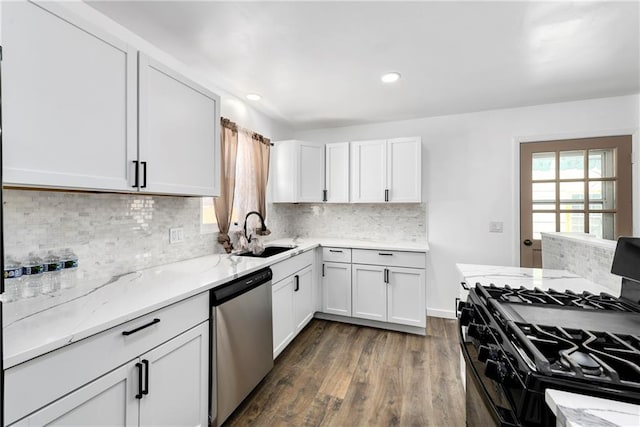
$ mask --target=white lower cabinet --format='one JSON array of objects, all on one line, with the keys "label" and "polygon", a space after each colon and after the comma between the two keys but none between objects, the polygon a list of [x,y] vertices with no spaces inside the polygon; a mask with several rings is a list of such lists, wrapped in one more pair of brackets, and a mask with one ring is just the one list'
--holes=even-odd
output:
[{"label": "white lower cabinet", "polygon": [[207,292],[165,307],[5,370],[5,385],[4,403],[5,421],[8,425],[35,426],[49,425],[54,426],[70,425],[151,426],[161,425],[184,426],[208,426],[209,352],[209,296]]},{"label": "white lower cabinet", "polygon": [[99,425],[118,426],[138,426],[138,403],[134,396],[135,368],[135,363],[131,362],[113,371],[94,381],[65,397],[49,405],[28,417],[14,424],[14,426],[77,425],[87,425],[94,422],[99,415]]},{"label": "white lower cabinet", "polygon": [[351,316],[352,312],[352,301],[351,280],[352,268],[351,264],[331,262],[324,262],[323,267],[322,287],[323,289],[323,301],[322,310],[324,313],[341,315],[346,316]]},{"label": "white lower cabinet", "polygon": [[274,359],[280,353],[293,338],[294,334],[293,305],[293,275],[272,285],[272,305],[273,309],[272,313],[273,327],[273,347]]},{"label": "white lower cabinet", "polygon": [[209,327],[207,323],[203,323],[133,360],[112,371],[38,411],[15,424],[17,426],[57,426],[80,425],[139,426],[171,425],[176,426],[206,426],[208,422],[208,339]]},{"label": "white lower cabinet", "polygon": [[[310,322],[314,313],[314,283],[313,252],[308,252],[281,263],[272,269],[278,273],[273,276],[280,280],[272,284],[272,310],[273,332],[273,357],[276,358],[305,326]],[[298,269],[301,263],[307,265],[301,269]],[[287,277],[280,278],[283,274]]]},{"label": "white lower cabinet", "polygon": [[425,302],[425,273],[423,269],[393,267],[354,264],[352,285],[353,293],[353,317],[354,317],[419,327],[426,327]]}]

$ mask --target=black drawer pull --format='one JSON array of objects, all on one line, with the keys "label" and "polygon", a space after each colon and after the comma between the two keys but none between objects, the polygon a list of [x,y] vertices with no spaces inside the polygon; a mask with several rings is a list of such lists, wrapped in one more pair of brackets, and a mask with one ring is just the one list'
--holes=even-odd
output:
[{"label": "black drawer pull", "polygon": [[135,396],[136,399],[142,399],[143,395],[142,385],[143,379],[143,369],[142,364],[138,362],[135,365],[138,370],[138,392]]},{"label": "black drawer pull", "polygon": [[135,333],[160,322],[160,319],[156,318],[155,317],[152,321],[147,324],[141,326],[132,330],[128,331],[124,331],[123,330],[122,335],[127,336]]},{"label": "black drawer pull", "polygon": [[393,256],[393,253],[385,253],[379,252],[378,255],[383,256]]},{"label": "black drawer pull", "polygon": [[133,188],[137,188],[139,184],[139,162],[135,160],[133,162],[135,166],[134,179],[134,183],[132,186]]},{"label": "black drawer pull", "polygon": [[329,252],[336,253],[343,253],[343,251],[341,250],[336,250],[330,249]]}]

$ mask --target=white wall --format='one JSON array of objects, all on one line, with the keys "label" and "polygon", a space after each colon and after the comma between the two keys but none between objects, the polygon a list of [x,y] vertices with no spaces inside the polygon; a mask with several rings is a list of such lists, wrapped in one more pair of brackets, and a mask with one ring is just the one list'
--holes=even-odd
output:
[{"label": "white wall", "polygon": [[78,0],[69,2],[64,2],[63,5],[80,17],[105,30],[167,65],[218,94],[221,98],[221,115],[230,119],[243,127],[250,129],[274,140],[285,139],[291,137],[291,130],[287,124],[274,120],[252,107],[246,102],[234,96],[218,85],[207,76],[198,72],[150,43],[86,4]]},{"label": "white wall", "polygon": [[[295,132],[293,138],[312,141],[331,142],[406,136],[421,136],[423,143],[423,200],[426,204],[427,216],[427,235],[431,251],[429,257],[427,277],[427,308],[431,315],[452,316],[459,285],[455,263],[469,263],[503,265],[519,265],[519,172],[518,167],[519,141],[622,133],[635,134],[636,145],[640,122],[639,95],[627,96],[448,116],[381,123],[349,127]],[[489,221],[504,221],[504,233],[498,234],[488,232]],[[638,185],[633,196],[638,199]],[[637,173],[634,180],[640,183]]]}]

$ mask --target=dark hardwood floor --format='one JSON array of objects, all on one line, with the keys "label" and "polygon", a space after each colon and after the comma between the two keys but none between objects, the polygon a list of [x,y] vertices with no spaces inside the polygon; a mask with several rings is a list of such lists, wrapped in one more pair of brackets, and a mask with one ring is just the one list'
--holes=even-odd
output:
[{"label": "dark hardwood floor", "polygon": [[276,360],[274,368],[226,422],[224,426],[465,426],[464,394],[459,377],[459,362],[458,341],[455,321],[428,317],[426,337],[314,319]]}]

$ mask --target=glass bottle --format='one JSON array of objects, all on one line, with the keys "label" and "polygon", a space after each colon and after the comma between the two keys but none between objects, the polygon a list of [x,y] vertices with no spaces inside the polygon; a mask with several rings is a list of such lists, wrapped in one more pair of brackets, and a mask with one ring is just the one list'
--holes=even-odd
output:
[{"label": "glass bottle", "polygon": [[23,276],[22,297],[27,298],[34,297],[41,293],[42,279],[41,274],[43,271],[44,267],[41,259],[32,253],[23,263]]},{"label": "glass bottle", "polygon": [[4,280],[5,286],[4,301],[8,303],[18,300],[22,291],[21,285],[23,272],[22,267],[18,262],[11,258],[8,258],[4,267]]}]

